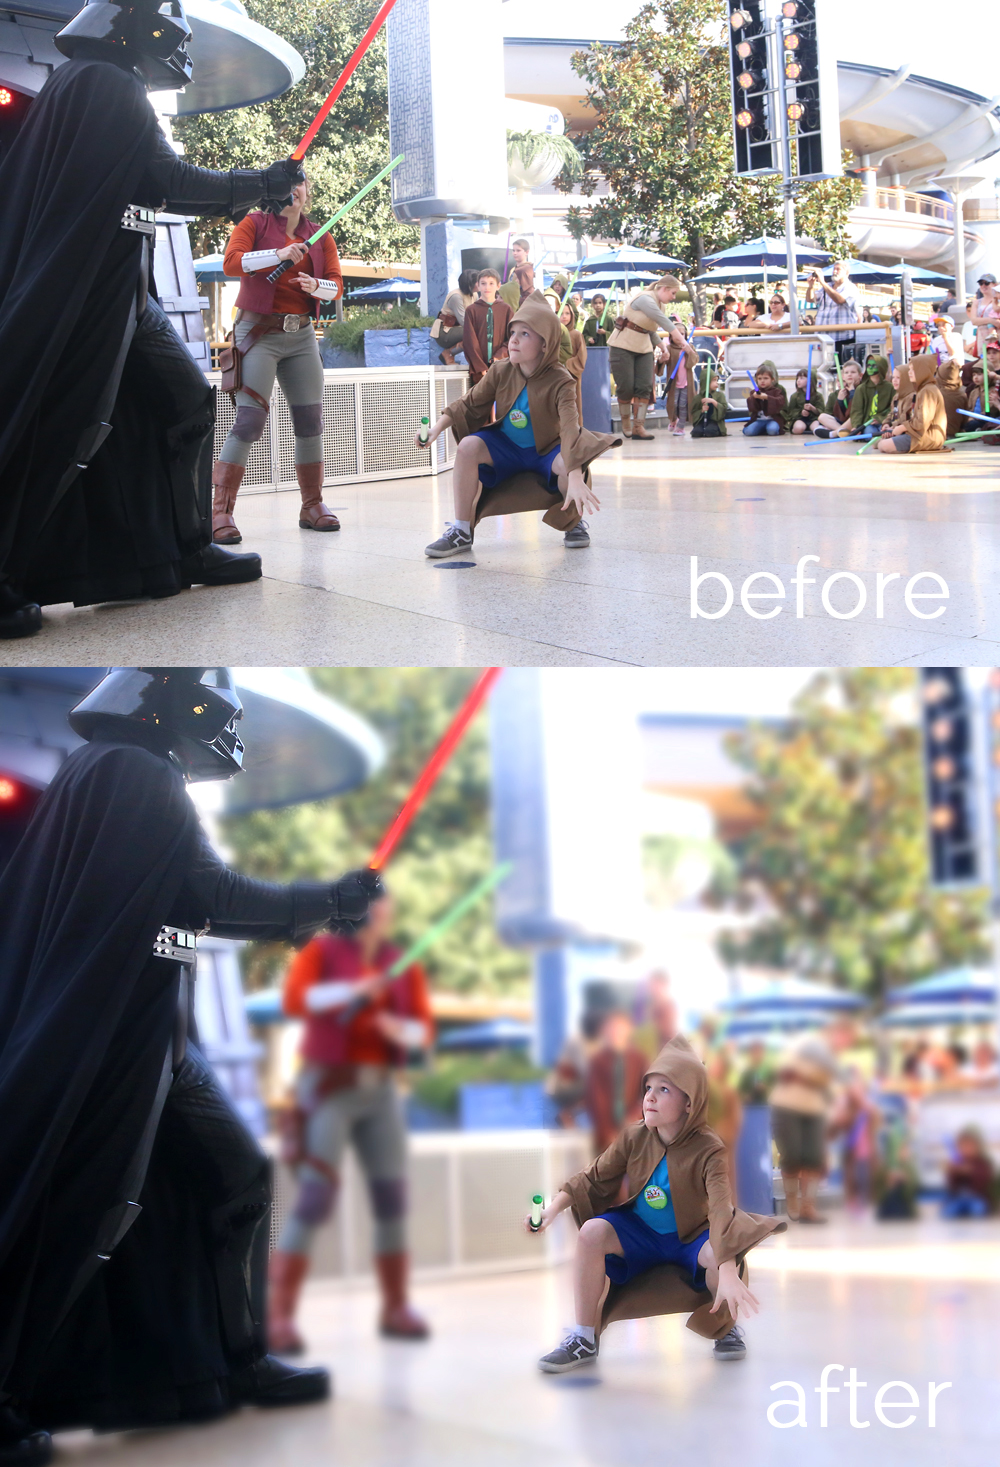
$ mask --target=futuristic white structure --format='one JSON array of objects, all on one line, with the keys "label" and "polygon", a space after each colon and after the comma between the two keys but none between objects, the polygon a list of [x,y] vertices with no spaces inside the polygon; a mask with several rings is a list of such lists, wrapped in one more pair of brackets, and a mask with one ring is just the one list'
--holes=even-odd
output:
[{"label": "futuristic white structure", "polygon": [[[296,50],[274,33],[249,19],[241,0],[191,0],[185,6],[192,32],[190,47],[196,81],[177,96],[176,114],[183,115],[222,110],[268,100],[284,93],[305,75],[305,62]],[[30,0],[24,5],[0,4],[0,86],[34,97],[56,66],[66,61],[54,46],[52,37],[81,7],[81,0]]]},{"label": "futuristic white structure", "polygon": [[[852,213],[851,230],[858,254],[877,262],[898,263],[900,259],[952,273],[960,241],[959,271],[970,285],[979,269],[1000,267],[1000,217],[993,180],[1000,169],[1000,94],[990,97],[918,74],[903,54],[912,34],[903,26],[893,41],[904,63],[894,69],[839,59],[837,67],[842,141],[862,171],[865,193],[861,205]],[[597,37],[580,33],[587,22],[577,11],[543,11],[551,33],[541,34],[542,16],[527,9],[523,0],[509,0],[505,7],[504,59],[506,96],[559,108],[571,133],[592,128],[596,116],[586,100],[584,83],[572,68],[573,52],[591,45]],[[563,194],[534,195],[536,229],[555,236],[568,202]],[[620,42],[623,23],[638,5],[600,6],[605,44]],[[964,230],[955,229],[955,197],[963,204]]]}]

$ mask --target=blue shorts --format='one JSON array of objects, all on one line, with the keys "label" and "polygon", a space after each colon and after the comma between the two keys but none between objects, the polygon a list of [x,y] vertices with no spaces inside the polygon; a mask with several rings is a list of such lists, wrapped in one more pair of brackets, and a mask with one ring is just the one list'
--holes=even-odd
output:
[{"label": "blue shorts", "polygon": [[491,425],[469,436],[477,436],[485,442],[491,454],[492,464],[480,464],[479,469],[479,479],[484,488],[492,488],[519,472],[530,471],[541,475],[547,488],[554,493],[559,493],[556,476],[552,475],[552,464],[561,449],[558,444],[544,455],[539,454],[534,445],[524,448],[518,446],[504,433],[499,425]]},{"label": "blue shorts", "polygon": [[705,1287],[705,1271],[697,1262],[699,1252],[709,1237],[708,1229],[690,1242],[681,1243],[677,1233],[658,1233],[641,1220],[630,1207],[622,1207],[599,1215],[614,1228],[625,1255],[605,1254],[605,1272],[612,1283],[620,1285],[641,1273],[663,1263],[676,1263],[690,1273],[693,1287],[700,1289]]}]

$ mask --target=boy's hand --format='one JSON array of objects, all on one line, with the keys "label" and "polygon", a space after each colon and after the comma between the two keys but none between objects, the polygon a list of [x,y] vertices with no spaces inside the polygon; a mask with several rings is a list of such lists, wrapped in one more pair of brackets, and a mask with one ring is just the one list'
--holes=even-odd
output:
[{"label": "boy's hand", "polygon": [[739,1277],[735,1259],[719,1265],[719,1282],[714,1304],[709,1312],[717,1312],[724,1301],[727,1305],[734,1322],[738,1320],[741,1307],[745,1314],[759,1312],[759,1302]]},{"label": "boy's hand", "polygon": [[562,509],[568,509],[572,503],[581,514],[598,512],[600,508],[600,503],[593,491],[586,483],[582,471],[573,469],[568,475],[567,488]]},{"label": "boy's hand", "polygon": [[449,424],[449,421],[442,416],[429,430],[427,440],[422,440],[419,431],[414,436],[414,445],[419,448],[424,448],[434,443],[441,433]]}]

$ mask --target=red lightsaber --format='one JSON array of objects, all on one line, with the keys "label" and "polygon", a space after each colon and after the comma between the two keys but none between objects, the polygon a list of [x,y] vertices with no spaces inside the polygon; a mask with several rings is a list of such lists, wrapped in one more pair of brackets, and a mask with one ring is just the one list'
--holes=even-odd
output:
[{"label": "red lightsaber", "polygon": [[369,867],[375,871],[382,868],[397,845],[447,762],[503,669],[499,667],[491,667],[482,674],[471,690],[418,778],[404,804],[385,834],[369,862]]},{"label": "red lightsaber", "polygon": [[322,105],[307,131],[291,155],[292,160],[300,161],[352,75],[372,41],[386,19],[396,0],[384,0],[367,31]]}]

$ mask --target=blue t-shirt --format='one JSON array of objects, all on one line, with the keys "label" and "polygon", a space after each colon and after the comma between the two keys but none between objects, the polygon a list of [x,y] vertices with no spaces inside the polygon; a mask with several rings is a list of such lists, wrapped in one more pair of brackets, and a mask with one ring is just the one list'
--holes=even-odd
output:
[{"label": "blue t-shirt", "polygon": [[638,1217],[658,1234],[677,1233],[677,1224],[671,1197],[666,1155],[654,1169],[643,1190],[631,1205]]},{"label": "blue t-shirt", "polygon": [[528,401],[528,390],[526,385],[501,423],[501,431],[518,447],[531,449],[535,447]]}]

